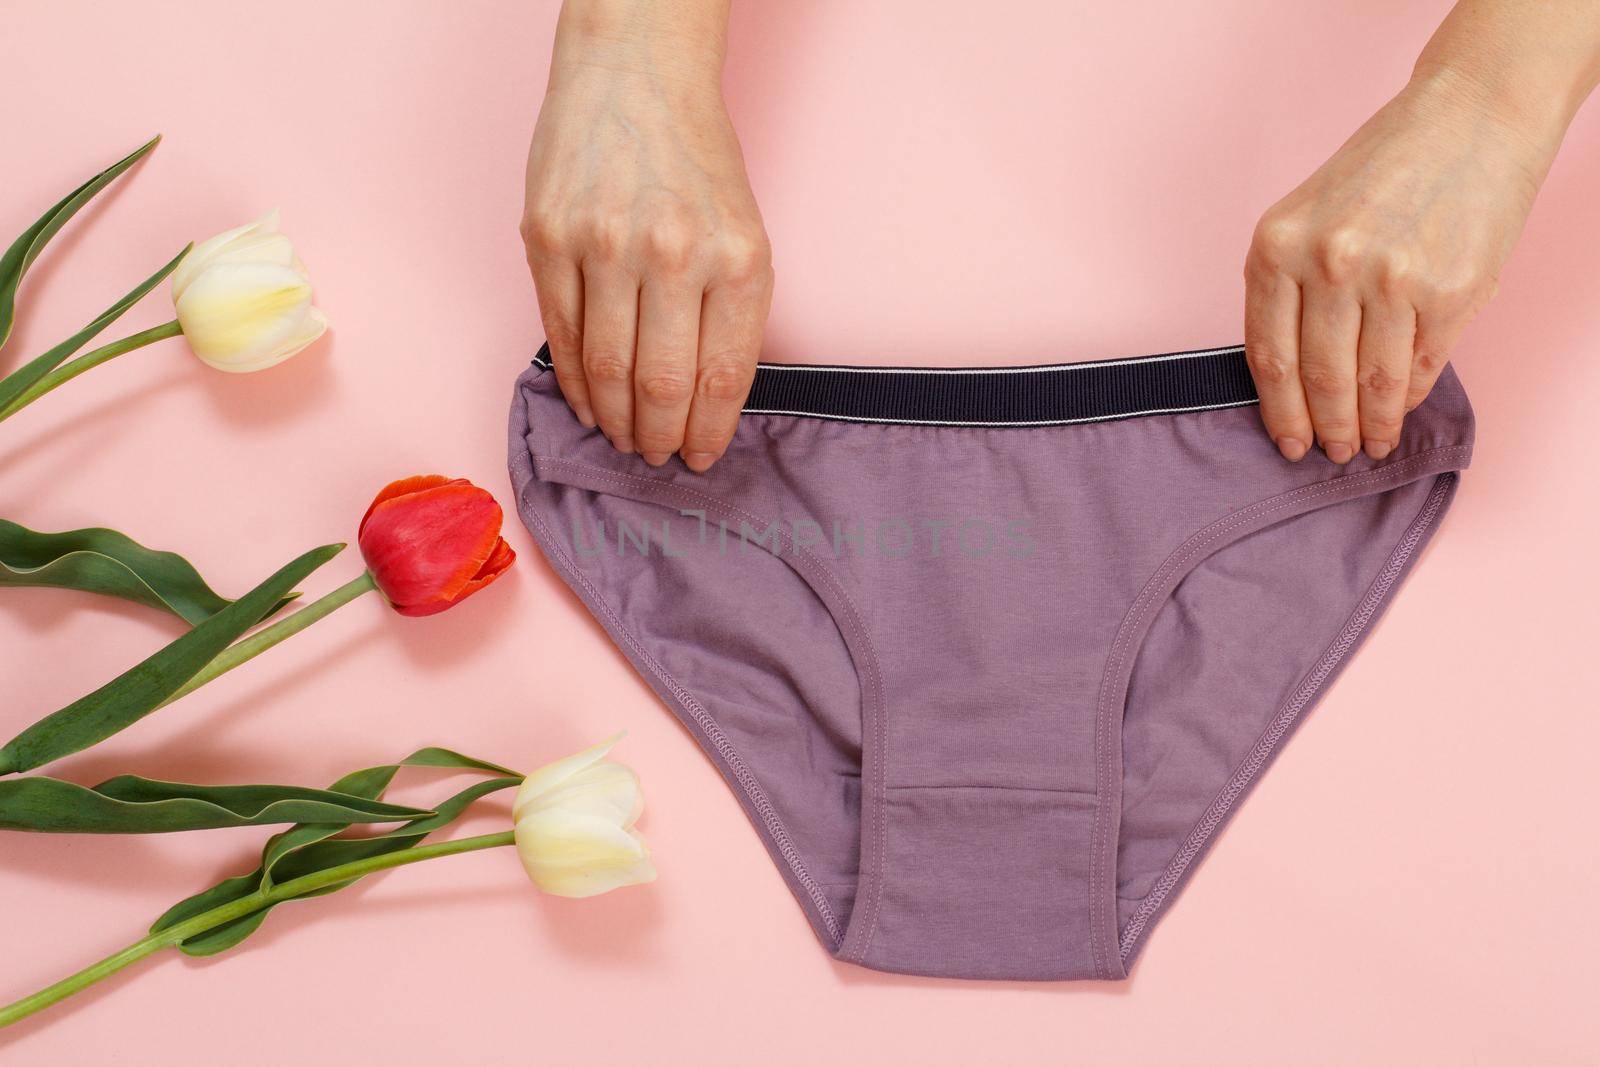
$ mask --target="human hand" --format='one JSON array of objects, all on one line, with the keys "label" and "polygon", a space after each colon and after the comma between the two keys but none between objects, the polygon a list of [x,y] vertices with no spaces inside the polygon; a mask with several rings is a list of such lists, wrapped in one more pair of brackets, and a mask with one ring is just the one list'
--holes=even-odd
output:
[{"label": "human hand", "polygon": [[585,426],[598,426],[616,448],[661,466],[677,451],[690,469],[701,473],[717,461],[731,439],[757,363],[773,282],[768,241],[719,88],[726,3],[683,0],[654,17],[630,10],[622,21],[591,17],[596,6],[569,0],[558,27],[551,79],[530,147],[522,231],[557,380],[568,403]]},{"label": "human hand", "polygon": [[1286,458],[1298,461],[1315,440],[1335,463],[1347,462],[1361,449],[1380,460],[1396,447],[1403,417],[1426,397],[1444,367],[1450,347],[1496,291],[1498,274],[1511,252],[1561,139],[1505,120],[1457,78],[1420,76],[1362,127],[1308,180],[1268,210],[1259,222],[1246,262],[1245,350],[1261,399],[1262,421]]}]

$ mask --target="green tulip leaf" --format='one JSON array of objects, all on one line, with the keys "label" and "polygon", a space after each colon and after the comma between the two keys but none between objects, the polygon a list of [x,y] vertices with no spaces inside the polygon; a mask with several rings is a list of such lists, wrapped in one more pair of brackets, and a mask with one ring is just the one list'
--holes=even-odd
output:
[{"label": "green tulip leaf", "polygon": [[311,821],[341,827],[361,823],[414,821],[430,814],[426,810],[384,803],[373,798],[305,787],[268,785],[208,786],[158,781],[132,776],[119,776],[92,788],[41,775],[0,780],[0,829],[60,833],[141,834]]},{"label": "green tulip leaf", "polygon": [[[41,533],[0,518],[0,586],[46,586],[79,590],[113,596],[170,612],[194,626],[227,606],[231,602],[214,592],[189,562],[175,553],[152,550],[118,532],[103,528],[88,528],[57,533]],[[269,616],[294,599],[291,595],[270,608]]]},{"label": "green tulip leaf", "polygon": [[[431,748],[414,753],[399,763],[364,769],[340,779],[329,790],[378,800],[403,765],[482,771],[499,776],[475,783],[435,806],[432,814],[405,823],[379,835],[359,838],[335,838],[344,826],[309,822],[281,832],[266,842],[259,867],[248,874],[230,878],[175,905],[150,928],[153,933],[211,909],[302,876],[343,863],[411,848],[424,840],[428,834],[452,823],[478,798],[519,785],[523,777],[516,772],[443,749]],[[259,928],[274,905],[268,906],[184,940],[178,947],[187,955],[210,956],[234,947]],[[332,893],[353,883],[343,882],[293,898],[297,900]]]},{"label": "green tulip leaf", "polygon": [[16,294],[24,275],[49,241],[84,205],[106,186],[154,148],[160,139],[159,135],[81,185],[56,204],[26,231],[15,240],[0,259],[0,347],[4,346],[14,324]]},{"label": "green tulip leaf", "polygon": [[147,279],[104,312],[79,332],[18,369],[0,381],[0,420],[8,416],[10,407],[28,390],[140,300],[173,271],[192,246],[191,244]]},{"label": "green tulip leaf", "polygon": [[292,588],[345,547],[340,543],[316,548],[295,559],[244,596],[214,614],[141,663],[90,694],[33,724],[0,749],[0,774],[28,770],[96,744],[157,709],[288,594]]},{"label": "green tulip leaf", "polygon": [[[356,775],[367,775],[376,772],[388,771],[391,778],[401,766],[481,771],[494,774],[521,777],[521,773],[497,764],[479,760],[444,748],[428,747],[419,750],[408,757],[399,764],[368,769]],[[388,787],[386,780],[380,789]]]}]

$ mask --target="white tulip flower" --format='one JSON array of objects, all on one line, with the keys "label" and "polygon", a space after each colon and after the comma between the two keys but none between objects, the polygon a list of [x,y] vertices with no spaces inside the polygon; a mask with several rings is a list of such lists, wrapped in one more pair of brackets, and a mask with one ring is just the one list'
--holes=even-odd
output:
[{"label": "white tulip flower", "polygon": [[622,737],[620,733],[601,744],[538,769],[526,777],[517,794],[512,813],[516,850],[529,876],[541,890],[558,896],[587,897],[625,886],[653,881],[657,875],[647,847],[633,825],[644,808],[638,778],[629,767],[603,759]]},{"label": "white tulip flower", "polygon": [[202,361],[221,371],[240,373],[262,370],[289,358],[316,340],[329,327],[325,315],[311,303],[312,293],[307,272],[288,238],[278,230],[278,212],[273,210],[254,223],[222,233],[193,247],[172,274],[172,293],[178,321],[189,346]]}]

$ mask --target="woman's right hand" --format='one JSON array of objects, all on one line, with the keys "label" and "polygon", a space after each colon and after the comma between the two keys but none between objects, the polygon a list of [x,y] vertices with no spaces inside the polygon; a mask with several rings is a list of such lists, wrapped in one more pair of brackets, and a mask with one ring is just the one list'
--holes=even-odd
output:
[{"label": "woman's right hand", "polygon": [[655,466],[679,452],[690,469],[703,473],[729,445],[753,377],[773,285],[769,245],[720,90],[727,0],[688,0],[643,6],[630,0],[568,0],[561,15],[549,84],[530,149],[522,230],[558,384],[579,420],[600,429],[620,452],[636,452]]},{"label": "woman's right hand", "polygon": [[1296,462],[1316,443],[1334,463],[1345,464],[1363,449],[1373,460],[1385,459],[1398,444],[1403,417],[1427,396],[1444,367],[1450,347],[1492,296],[1561,137],[1498,117],[1480,97],[1447,73],[1419,76],[1354,134],[1315,174],[1266,212],[1257,227],[1246,264],[1245,336],[1247,356],[1260,394],[1263,423],[1285,457]]}]

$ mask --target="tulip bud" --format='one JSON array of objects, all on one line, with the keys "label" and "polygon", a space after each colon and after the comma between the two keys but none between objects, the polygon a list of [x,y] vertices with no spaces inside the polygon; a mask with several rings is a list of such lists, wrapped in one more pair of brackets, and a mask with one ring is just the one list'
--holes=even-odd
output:
[{"label": "tulip bud", "polygon": [[516,850],[530,878],[541,890],[558,896],[587,897],[625,886],[650,882],[657,877],[647,846],[633,826],[644,806],[637,777],[629,767],[603,759],[622,737],[620,733],[601,744],[536,770],[525,779],[516,797],[512,813]]},{"label": "tulip bud", "polygon": [[254,223],[221,234],[199,244],[186,255],[172,275],[172,294],[179,324],[190,347],[202,361],[219,370],[242,373],[264,369],[289,358],[316,340],[327,329],[327,318],[313,304],[308,274],[287,237],[278,231],[278,213],[273,210]]},{"label": "tulip bud", "polygon": [[376,585],[400,615],[425,616],[445,610],[496,580],[515,561],[515,553],[500,535],[503,513],[490,493],[464,479],[451,479],[437,475],[422,475],[395,481],[381,490],[362,519],[358,532],[359,548]]}]

